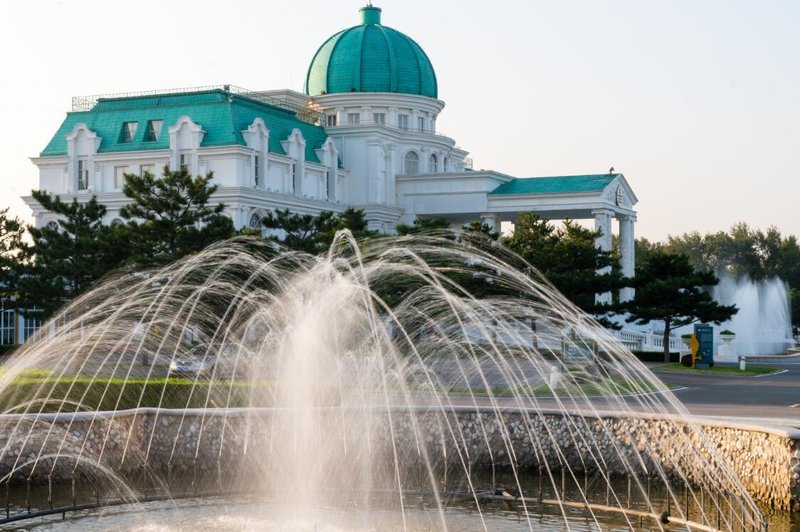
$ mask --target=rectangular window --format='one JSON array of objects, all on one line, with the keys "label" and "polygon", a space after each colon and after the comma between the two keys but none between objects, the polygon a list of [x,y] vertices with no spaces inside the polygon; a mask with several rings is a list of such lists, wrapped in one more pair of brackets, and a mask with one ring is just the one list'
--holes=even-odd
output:
[{"label": "rectangular window", "polygon": [[132,143],[135,137],[136,132],[137,128],[138,122],[124,122],[123,124],[119,142],[124,143]]},{"label": "rectangular window", "polygon": [[260,158],[257,154],[254,158],[254,183],[256,187],[259,186],[260,176]]},{"label": "rectangular window", "polygon": [[424,131],[425,129],[425,121],[424,117],[418,117],[418,130],[420,131]]},{"label": "rectangular window", "polygon": [[144,142],[153,142],[158,140],[163,126],[163,120],[149,120],[147,123],[147,127],[145,133]]},{"label": "rectangular window", "polygon": [[4,345],[16,343],[15,338],[15,329],[16,313],[14,309],[0,308],[0,342]]},{"label": "rectangular window", "polygon": [[409,127],[409,115],[405,114],[399,114],[398,117],[398,127],[400,130],[407,131]]},{"label": "rectangular window", "polygon": [[326,192],[325,195],[325,199],[331,201],[331,188],[330,169],[326,167],[323,178],[325,181],[325,188]]},{"label": "rectangular window", "polygon": [[119,166],[114,168],[114,188],[117,190],[122,190],[125,182],[124,174],[128,172],[128,167],[123,166]]},{"label": "rectangular window", "polygon": [[290,193],[294,193],[296,189],[297,167],[297,162],[292,162],[290,169]]},{"label": "rectangular window", "polygon": [[373,118],[375,123],[380,124],[382,125],[386,123],[386,114],[384,113],[374,113]]},{"label": "rectangular window", "polygon": [[358,113],[348,113],[347,116],[347,120],[349,125],[359,125],[360,123],[360,114]]},{"label": "rectangular window", "polygon": [[140,168],[140,177],[144,176],[146,172],[149,173],[154,176],[156,175],[156,165],[152,164],[147,164],[145,165],[141,165]]},{"label": "rectangular window", "polygon": [[192,174],[191,161],[191,153],[181,153],[180,156],[179,165],[181,170],[185,170],[189,173]]},{"label": "rectangular window", "polygon": [[326,125],[330,127],[338,126],[337,125],[337,116],[335,115],[327,115],[326,118]]},{"label": "rectangular window", "polygon": [[42,320],[34,318],[28,317],[23,317],[23,342],[26,342],[38,331],[42,324]]},{"label": "rectangular window", "polygon": [[77,189],[80,191],[84,190],[88,190],[89,186],[89,173],[87,161],[83,159],[79,159],[77,162]]}]

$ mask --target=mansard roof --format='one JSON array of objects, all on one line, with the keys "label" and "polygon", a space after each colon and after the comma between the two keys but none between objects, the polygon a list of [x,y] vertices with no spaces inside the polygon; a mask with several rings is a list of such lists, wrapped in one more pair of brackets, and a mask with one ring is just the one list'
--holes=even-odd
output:
[{"label": "mansard roof", "polygon": [[[69,112],[58,130],[40,156],[62,156],[67,154],[67,137],[79,123],[83,123],[103,139],[97,153],[169,149],[169,127],[173,125],[183,116],[187,116],[205,131],[200,147],[247,145],[241,132],[249,127],[256,118],[262,118],[270,132],[268,150],[273,153],[286,155],[281,141],[286,139],[295,128],[300,130],[306,142],[306,161],[319,162],[315,150],[321,147],[327,137],[323,127],[303,120],[298,115],[298,110],[286,109],[260,101],[256,93],[249,97],[223,89],[197,90],[197,91],[152,93],[132,96],[97,98],[89,109]],[[146,140],[148,123],[154,120],[164,121],[158,140]],[[137,123],[133,138],[126,143],[122,133],[125,123]]]}]

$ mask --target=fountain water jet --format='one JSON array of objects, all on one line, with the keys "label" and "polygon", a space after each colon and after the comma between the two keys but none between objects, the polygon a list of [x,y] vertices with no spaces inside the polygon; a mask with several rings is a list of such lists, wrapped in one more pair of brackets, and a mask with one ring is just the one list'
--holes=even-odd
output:
[{"label": "fountain water jet", "polygon": [[[434,509],[433,526],[448,528],[448,501],[459,499],[477,507],[476,519],[486,527],[483,503],[497,499],[514,504],[525,526],[532,529],[537,509],[550,504],[567,525],[575,508],[599,527],[606,512],[616,512],[631,527],[637,511],[652,518],[669,509],[674,522],[691,521],[699,528],[739,524],[761,528],[764,520],[745,489],[680,403],[639,361],[565,299],[518,258],[497,248],[490,252],[445,238],[379,239],[359,246],[344,232],[323,258],[291,253],[274,256],[263,242],[246,238],[223,243],[157,272],[121,274],[70,304],[36,339],[15,355],[0,376],[0,401],[5,412],[0,451],[0,481],[73,481],[77,476],[125,482],[126,493],[155,492],[170,496],[212,487],[227,490],[256,489],[262,500],[291,505],[299,515],[313,515],[317,508],[340,508],[368,529],[387,508],[394,508],[401,528],[414,528],[415,502],[422,497]],[[215,360],[210,374],[170,379],[170,365],[185,358],[194,341],[193,355]],[[649,497],[652,483],[663,487],[667,509]],[[562,368],[559,382],[550,384],[552,367]],[[532,472],[538,472],[539,489],[531,485]],[[627,478],[625,489],[612,479]],[[628,509],[635,498],[640,509]]]}]

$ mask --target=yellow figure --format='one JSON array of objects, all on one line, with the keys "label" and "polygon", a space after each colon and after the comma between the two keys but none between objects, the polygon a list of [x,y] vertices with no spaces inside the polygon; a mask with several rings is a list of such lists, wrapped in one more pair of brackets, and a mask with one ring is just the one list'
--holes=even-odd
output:
[{"label": "yellow figure", "polygon": [[700,345],[696,335],[692,333],[690,340],[689,345],[692,357],[692,367],[695,368],[695,362],[698,360],[702,360],[702,356],[697,356]]}]

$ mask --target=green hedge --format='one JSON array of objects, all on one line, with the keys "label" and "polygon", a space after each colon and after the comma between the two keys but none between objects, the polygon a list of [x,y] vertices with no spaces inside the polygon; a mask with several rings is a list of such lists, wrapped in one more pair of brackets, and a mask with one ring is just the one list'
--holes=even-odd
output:
[{"label": "green hedge", "polygon": [[[640,361],[645,362],[664,362],[664,352],[653,352],[635,351],[631,351]],[[670,352],[670,363],[676,363],[680,361],[680,354],[677,352]]]},{"label": "green hedge", "polygon": [[[196,383],[187,379],[131,380],[126,382],[121,379],[75,379],[29,378],[21,377],[12,382],[0,395],[0,411],[25,412],[45,412],[85,410],[119,410],[140,407],[187,408],[220,407],[269,406],[270,400],[269,387],[247,383],[239,383],[230,381],[214,382],[205,381]],[[21,409],[17,405],[27,405]]]}]

